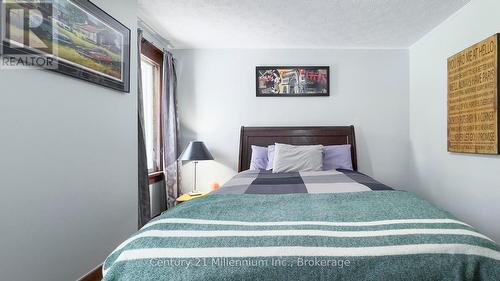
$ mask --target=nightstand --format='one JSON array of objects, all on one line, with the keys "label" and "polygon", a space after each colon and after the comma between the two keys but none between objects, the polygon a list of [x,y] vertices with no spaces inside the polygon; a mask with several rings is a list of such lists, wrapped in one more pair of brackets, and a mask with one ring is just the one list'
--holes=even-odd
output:
[{"label": "nightstand", "polygon": [[205,193],[201,193],[198,195],[193,195],[195,196],[188,194],[184,194],[177,198],[176,200],[177,204],[181,204],[181,203],[185,202],[198,198],[203,197],[209,194],[209,192],[203,192]]}]

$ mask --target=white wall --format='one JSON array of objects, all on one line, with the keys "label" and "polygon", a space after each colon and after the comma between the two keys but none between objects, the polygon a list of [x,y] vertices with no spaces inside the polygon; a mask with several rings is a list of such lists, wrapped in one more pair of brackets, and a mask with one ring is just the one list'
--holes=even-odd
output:
[{"label": "white wall", "polygon": [[486,156],[452,153],[447,153],[447,58],[464,49],[500,31],[500,0],[474,0],[411,47],[410,52],[410,120],[411,158],[410,162],[411,178],[411,190],[421,195],[474,226],[500,243],[500,225],[498,218],[500,211],[500,156]]},{"label": "white wall", "polygon": [[[201,162],[199,166],[199,188],[207,191],[213,182],[223,183],[236,173],[238,155],[240,126],[287,125],[355,125],[356,129],[360,171],[370,175],[381,181],[397,188],[403,188],[407,182],[408,164],[408,78],[408,50],[176,50],[174,54],[178,62],[178,81],[180,119],[182,124],[182,145],[191,140],[198,139],[205,142],[216,159],[216,162]],[[255,96],[255,69],[256,65],[329,65],[331,69],[331,97],[312,97],[272,98]],[[182,168],[183,189],[189,190],[192,183],[192,166],[188,164]]]},{"label": "white wall", "polygon": [[[0,70],[1,97],[0,109],[0,186],[2,193],[0,197],[0,279],[13,281],[38,280],[75,280],[102,262],[111,251],[137,229],[137,174],[136,59],[133,54],[131,66],[131,94],[125,94],[48,71],[24,70]],[[136,53],[137,4],[135,0],[93,0],[96,4],[132,30],[132,54]]]}]

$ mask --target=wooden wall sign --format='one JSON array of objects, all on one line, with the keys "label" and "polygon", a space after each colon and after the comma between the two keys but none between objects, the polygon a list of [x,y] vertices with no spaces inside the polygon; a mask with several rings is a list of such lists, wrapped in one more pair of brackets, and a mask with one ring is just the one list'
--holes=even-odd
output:
[{"label": "wooden wall sign", "polygon": [[488,154],[499,154],[499,129],[498,122],[500,118],[498,108],[499,102],[498,98],[499,78],[498,72],[499,58],[499,46],[498,41],[499,33],[464,50],[448,59],[448,152],[454,152]]}]

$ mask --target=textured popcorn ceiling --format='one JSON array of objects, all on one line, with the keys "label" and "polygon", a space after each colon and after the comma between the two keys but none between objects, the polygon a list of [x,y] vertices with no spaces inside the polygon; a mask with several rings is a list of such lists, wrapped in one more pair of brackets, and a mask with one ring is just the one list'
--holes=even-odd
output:
[{"label": "textured popcorn ceiling", "polygon": [[179,49],[186,48],[391,48],[408,47],[471,0],[290,0],[139,0],[139,16],[164,37],[168,39],[174,47]]}]

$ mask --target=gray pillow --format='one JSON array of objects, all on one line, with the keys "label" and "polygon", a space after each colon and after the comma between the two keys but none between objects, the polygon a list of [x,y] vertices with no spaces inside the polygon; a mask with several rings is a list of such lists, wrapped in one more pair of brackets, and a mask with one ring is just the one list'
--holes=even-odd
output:
[{"label": "gray pillow", "polygon": [[321,171],[323,164],[323,153],[324,149],[322,145],[298,146],[289,145],[276,143],[275,146],[273,169],[273,173],[288,172],[315,171]]}]

